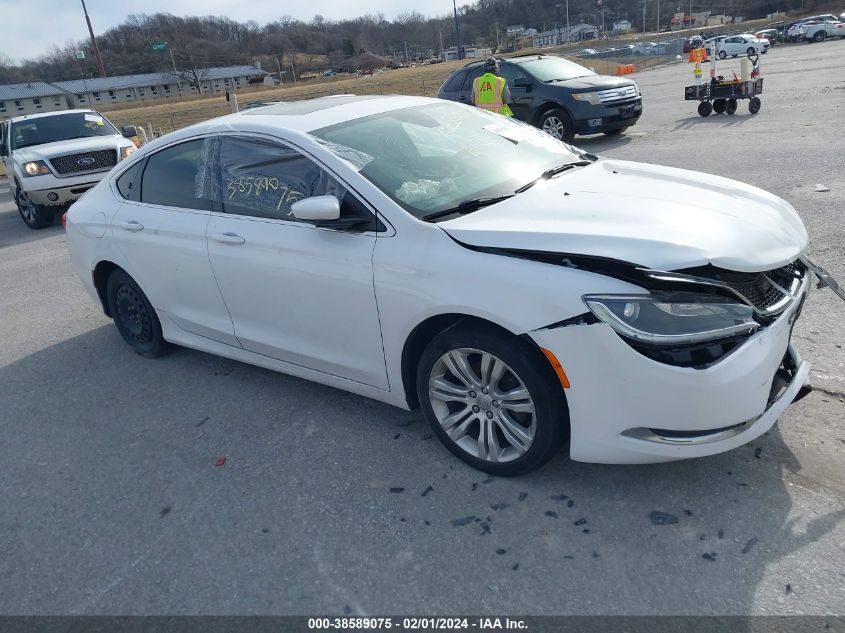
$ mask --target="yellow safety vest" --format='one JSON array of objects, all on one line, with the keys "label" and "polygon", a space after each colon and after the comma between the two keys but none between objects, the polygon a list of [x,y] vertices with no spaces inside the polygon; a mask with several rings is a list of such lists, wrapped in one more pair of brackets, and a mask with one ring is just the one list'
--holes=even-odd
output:
[{"label": "yellow safety vest", "polygon": [[498,113],[509,117],[514,116],[508,105],[503,100],[503,95],[506,84],[506,80],[491,73],[487,73],[473,80],[473,88],[474,102],[476,106],[486,110]]}]

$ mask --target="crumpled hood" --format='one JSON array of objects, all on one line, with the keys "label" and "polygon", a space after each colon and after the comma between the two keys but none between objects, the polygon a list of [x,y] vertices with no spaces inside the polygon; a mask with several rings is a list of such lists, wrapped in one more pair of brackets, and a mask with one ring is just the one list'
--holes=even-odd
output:
[{"label": "crumpled hood", "polygon": [[131,145],[131,141],[119,135],[109,135],[60,141],[21,148],[13,151],[15,158],[25,162],[48,159],[52,157],[89,151],[109,149],[116,150],[121,147]]},{"label": "crumpled hood", "polygon": [[789,203],[763,190],[733,180],[691,171],[646,164],[603,159],[589,166],[576,168],[503,202],[439,224],[453,238],[465,244],[482,247],[540,251],[611,258],[659,270],[675,270],[709,264],[738,272],[758,272],[780,267],[796,259],[807,247],[809,237],[797,212]]}]

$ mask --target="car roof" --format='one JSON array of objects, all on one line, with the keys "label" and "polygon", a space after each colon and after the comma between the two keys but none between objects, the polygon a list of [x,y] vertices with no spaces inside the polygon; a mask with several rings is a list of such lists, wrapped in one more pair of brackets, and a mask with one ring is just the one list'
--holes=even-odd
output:
[{"label": "car roof", "polygon": [[71,110],[65,110],[45,112],[24,115],[12,118],[11,121],[16,122],[33,119],[43,118],[53,116],[77,113],[94,114],[101,116],[98,112],[90,109],[73,109]]},{"label": "car roof", "polygon": [[287,136],[301,136],[317,130],[368,116],[425,104],[443,104],[442,100],[424,97],[405,96],[351,95],[339,95],[295,102],[287,102],[259,107],[198,123],[166,135],[150,144],[161,145],[160,141],[168,139],[178,140],[207,133],[248,131],[263,132],[277,135],[281,132],[290,132]]}]

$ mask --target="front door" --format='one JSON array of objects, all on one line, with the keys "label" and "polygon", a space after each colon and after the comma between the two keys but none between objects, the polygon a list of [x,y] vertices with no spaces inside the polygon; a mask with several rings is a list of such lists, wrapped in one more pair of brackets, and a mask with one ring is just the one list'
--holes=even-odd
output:
[{"label": "front door", "polygon": [[295,201],[315,195],[335,195],[340,198],[342,215],[360,202],[327,172],[309,158],[283,144],[260,137],[221,136],[214,139],[219,145],[205,154],[218,157],[207,178],[215,179],[220,206],[212,215],[208,228],[208,249],[214,273],[235,326],[235,334],[245,349],[270,357],[379,388],[388,387],[373,280],[372,257],[377,234],[372,230],[333,230],[298,221],[290,210]]}]

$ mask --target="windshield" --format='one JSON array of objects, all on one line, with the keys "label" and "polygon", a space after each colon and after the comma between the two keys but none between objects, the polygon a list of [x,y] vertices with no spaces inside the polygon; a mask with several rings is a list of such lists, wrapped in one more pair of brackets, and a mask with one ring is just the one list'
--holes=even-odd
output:
[{"label": "windshield", "polygon": [[578,159],[578,152],[573,148],[530,126],[499,115],[448,102],[401,109],[364,117],[312,132],[313,136],[323,140],[328,148],[357,167],[362,175],[409,212],[418,217],[429,216],[479,198],[492,198],[513,194],[515,190],[536,179],[547,170]]},{"label": "windshield", "polygon": [[548,57],[522,62],[518,65],[539,81],[544,82],[559,80],[567,80],[581,77],[597,75],[596,73],[576,63],[557,57]]},{"label": "windshield", "polygon": [[10,133],[11,149],[15,149],[70,139],[113,135],[118,134],[117,130],[101,115],[91,112],[87,113],[72,113],[28,119],[12,123]]}]

